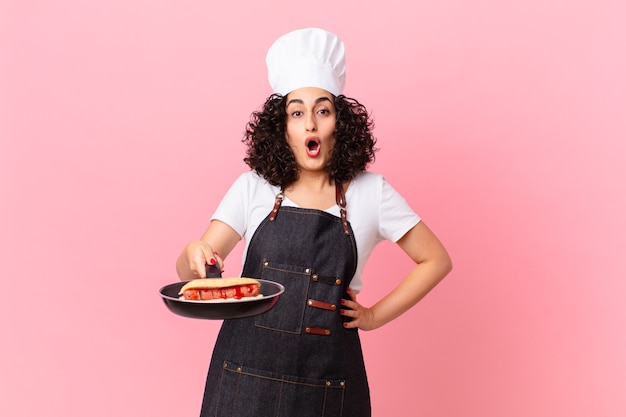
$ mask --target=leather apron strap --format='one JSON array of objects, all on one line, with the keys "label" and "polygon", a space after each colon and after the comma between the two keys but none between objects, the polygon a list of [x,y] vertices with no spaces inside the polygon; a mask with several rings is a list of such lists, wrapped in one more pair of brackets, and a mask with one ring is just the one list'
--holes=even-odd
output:
[{"label": "leather apron strap", "polygon": [[[343,186],[339,181],[335,181],[336,197],[336,202],[339,207],[342,224],[345,235],[350,235],[350,230],[348,225],[347,216],[346,203],[345,192]],[[276,196],[274,205],[269,217],[270,222],[275,220],[282,203],[284,199],[284,190],[282,189]]]}]

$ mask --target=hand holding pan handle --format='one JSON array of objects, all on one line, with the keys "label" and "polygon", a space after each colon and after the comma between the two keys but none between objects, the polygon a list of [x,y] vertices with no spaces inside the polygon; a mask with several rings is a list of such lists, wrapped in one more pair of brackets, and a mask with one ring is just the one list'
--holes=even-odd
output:
[{"label": "hand holding pan handle", "polygon": [[212,265],[208,263],[205,264],[206,272],[206,278],[221,278],[222,276],[220,267],[218,263]]}]

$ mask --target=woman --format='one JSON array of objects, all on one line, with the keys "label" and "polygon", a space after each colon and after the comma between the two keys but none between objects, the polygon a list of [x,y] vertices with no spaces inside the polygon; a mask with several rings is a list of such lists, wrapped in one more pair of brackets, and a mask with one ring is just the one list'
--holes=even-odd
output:
[{"label": "woman", "polygon": [[[201,239],[188,244],[178,258],[177,271],[182,280],[204,277],[205,263],[221,264],[241,238],[245,238],[246,244],[242,275],[281,282],[287,289],[273,310],[256,317],[224,321],[212,356],[201,416],[343,416],[366,417],[371,415],[368,384],[357,330],[373,330],[396,318],[417,303],[452,269],[448,254],[437,238],[382,176],[365,171],[374,158],[375,141],[371,133],[372,124],[365,107],[341,94],[345,80],[344,44],[333,34],[319,29],[305,29],[289,33],[278,39],[268,51],[267,62],[273,93],[260,112],[255,112],[246,132],[247,155],[245,161],[253,171],[241,175],[225,196]],[[384,239],[393,240],[417,264],[396,288],[371,307],[361,305],[357,300],[364,265],[375,245]]]}]

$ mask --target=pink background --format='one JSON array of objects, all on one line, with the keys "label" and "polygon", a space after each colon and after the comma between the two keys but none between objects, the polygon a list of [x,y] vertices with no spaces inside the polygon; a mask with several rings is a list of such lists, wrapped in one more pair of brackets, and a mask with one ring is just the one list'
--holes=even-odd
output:
[{"label": "pink background", "polygon": [[[242,133],[249,116],[269,94],[264,63],[265,50],[276,37],[295,28],[320,25],[342,36],[348,47],[347,95],[360,99],[374,115],[380,151],[372,170],[385,174],[445,242],[456,265],[451,275],[413,310],[380,330],[362,334],[371,384],[374,416],[498,416],[626,416],[626,218],[626,58],[625,3],[621,0],[434,1],[358,0],[299,2],[287,1],[5,0],[0,3],[0,276],[4,287],[0,310],[2,345],[0,368],[0,414],[4,416],[197,416],[207,367],[219,323],[181,318],[166,311],[156,290],[175,280],[174,261],[185,243],[200,236],[223,192],[244,169]],[[370,304],[402,278],[411,265],[391,243],[377,248],[366,272],[361,301]],[[226,275],[239,273],[240,246],[227,262]]]}]

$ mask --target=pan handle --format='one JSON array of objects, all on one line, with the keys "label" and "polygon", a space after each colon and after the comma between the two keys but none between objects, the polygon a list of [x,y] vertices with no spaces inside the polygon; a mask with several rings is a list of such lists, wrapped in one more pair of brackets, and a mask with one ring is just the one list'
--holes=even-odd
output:
[{"label": "pan handle", "polygon": [[208,263],[205,264],[206,274],[206,278],[220,278],[222,277],[221,270],[218,263],[211,265]]}]

